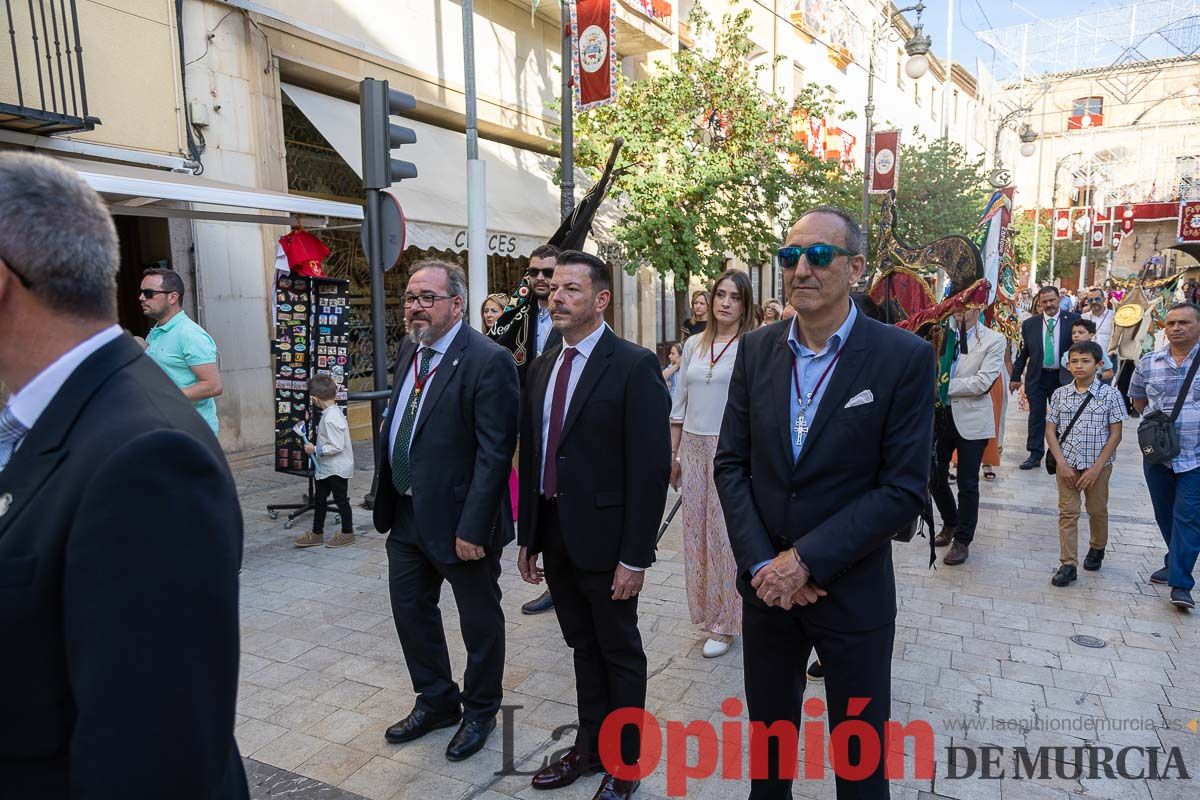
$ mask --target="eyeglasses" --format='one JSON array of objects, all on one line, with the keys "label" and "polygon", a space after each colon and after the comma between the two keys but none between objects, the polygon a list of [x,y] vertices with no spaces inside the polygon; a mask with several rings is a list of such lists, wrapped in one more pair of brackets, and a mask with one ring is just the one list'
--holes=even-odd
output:
[{"label": "eyeglasses", "polygon": [[432,308],[436,301],[452,299],[453,296],[441,296],[429,294],[415,295],[405,294],[403,298],[403,306],[407,308],[415,304],[422,308],[427,309]]},{"label": "eyeglasses", "polygon": [[166,290],[140,289],[140,297],[147,299],[152,299],[155,294],[169,295],[174,292]]},{"label": "eyeglasses", "polygon": [[537,268],[529,267],[526,273],[528,277],[535,278],[539,276],[546,279],[552,279],[555,269],[554,267],[546,268]]},{"label": "eyeglasses", "polygon": [[1105,302],[1103,297],[1099,296],[1093,296],[1088,299],[1089,304],[1102,304]]},{"label": "eyeglasses", "polygon": [[777,255],[780,266],[787,270],[794,269],[798,264],[802,255],[810,266],[822,268],[830,265],[836,255],[855,256],[857,254],[845,248],[835,245],[824,243],[816,243],[806,247],[786,246],[778,249]]}]

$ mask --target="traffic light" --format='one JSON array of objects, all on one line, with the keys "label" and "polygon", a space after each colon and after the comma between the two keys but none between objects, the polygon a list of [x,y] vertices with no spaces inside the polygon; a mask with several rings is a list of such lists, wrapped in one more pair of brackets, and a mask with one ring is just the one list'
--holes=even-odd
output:
[{"label": "traffic light", "polygon": [[416,132],[410,128],[392,124],[389,118],[393,115],[400,115],[415,108],[415,99],[407,93],[389,89],[387,81],[367,78],[360,83],[360,101],[363,169],[362,173],[364,188],[369,189],[384,189],[399,180],[416,178],[418,173],[415,165],[410,162],[391,158],[391,150],[406,144],[416,143]]}]

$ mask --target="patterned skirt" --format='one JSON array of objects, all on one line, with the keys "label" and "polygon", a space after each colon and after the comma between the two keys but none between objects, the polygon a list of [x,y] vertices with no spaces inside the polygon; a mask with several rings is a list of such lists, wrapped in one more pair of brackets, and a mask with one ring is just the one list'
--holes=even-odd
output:
[{"label": "patterned skirt", "polygon": [[735,636],[741,634],[742,602],[735,585],[737,569],[730,545],[722,510],[713,479],[713,462],[719,437],[690,434],[684,431],[680,442],[681,484],[686,588],[691,621],[713,634]]}]

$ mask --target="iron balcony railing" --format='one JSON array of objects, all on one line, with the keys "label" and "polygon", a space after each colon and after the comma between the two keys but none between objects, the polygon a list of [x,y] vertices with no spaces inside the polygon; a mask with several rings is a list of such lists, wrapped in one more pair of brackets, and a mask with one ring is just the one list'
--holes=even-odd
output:
[{"label": "iron balcony railing", "polygon": [[75,0],[4,0],[9,42],[8,54],[0,47],[0,128],[44,135],[93,129],[101,120],[89,115],[84,72],[83,49]]}]

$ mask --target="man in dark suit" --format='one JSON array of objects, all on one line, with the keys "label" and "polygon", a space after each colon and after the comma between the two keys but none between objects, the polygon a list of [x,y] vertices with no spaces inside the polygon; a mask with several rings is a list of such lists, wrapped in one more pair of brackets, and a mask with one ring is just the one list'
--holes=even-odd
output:
[{"label": "man in dark suit", "polygon": [[[653,563],[657,529],[662,516],[670,470],[669,396],[656,355],[618,337],[604,324],[603,315],[612,298],[609,267],[595,256],[570,250],[560,255],[551,288],[552,318],[563,340],[531,365],[521,415],[519,531],[519,569],[524,581],[540,583],[539,553],[564,637],[574,656],[580,726],[571,753],[534,775],[533,788],[553,790],[601,769],[598,738],[605,718],[616,709],[645,707],[647,664],[637,624],[637,600],[647,568]],[[636,789],[637,781],[617,779],[606,773],[595,796],[600,800],[628,799]],[[640,752],[639,730],[628,725],[620,734],[620,754],[625,765],[637,764]]]},{"label": "man in dark suit", "polygon": [[[519,393],[517,371],[509,352],[463,322],[467,278],[459,266],[429,259],[415,264],[403,299],[409,336],[400,349],[377,459],[379,472],[373,513],[376,530],[387,535],[389,582],[394,620],[417,699],[412,713],[386,731],[386,740],[395,744],[413,741],[437,729],[462,723],[446,749],[447,758],[456,762],[479,752],[493,728],[502,697],[505,631],[499,584],[501,549],[514,538],[508,480],[516,446]],[[468,658],[462,690],[454,683],[438,602],[443,581],[450,583],[459,612]]]},{"label": "man in dark suit", "polygon": [[0,413],[0,636],[5,654],[0,660],[0,773],[6,798],[248,798],[248,787],[233,735],[239,657],[238,572],[242,543],[241,509],[226,460],[211,430],[162,370],[116,324],[117,237],[105,204],[73,171],[43,156],[0,153],[0,382],[14,393]]},{"label": "man in dark suit", "polygon": [[[885,723],[890,714],[890,667],[897,610],[890,538],[903,523],[916,518],[924,506],[931,461],[935,374],[933,348],[916,336],[865,317],[850,301],[850,291],[866,269],[862,231],[853,218],[837,208],[821,207],[805,214],[793,227],[779,255],[781,266],[793,269],[789,303],[798,311],[793,323],[765,327],[744,336],[737,355],[715,461],[714,475],[738,568],[737,585],[743,597],[744,668],[750,722],[800,724],[806,665],[814,647],[824,668],[831,730],[846,719],[851,697],[869,700],[856,716],[871,725],[883,744]],[[779,761],[795,763],[796,751],[780,752],[783,739],[772,738],[769,775],[752,780],[751,799],[790,798],[790,783]],[[867,779],[853,782],[837,778],[838,798],[887,798],[882,759]],[[859,764],[859,740],[850,740],[849,764]]]},{"label": "man in dark suit", "polygon": [[1062,356],[1072,346],[1072,323],[1079,318],[1078,314],[1061,310],[1058,288],[1045,286],[1040,289],[1034,306],[1041,311],[1022,322],[1022,343],[1014,363],[1009,386],[1011,392],[1016,392],[1022,386],[1022,372],[1029,405],[1027,444],[1029,456],[1020,466],[1023,471],[1038,467],[1045,452],[1045,430],[1047,405],[1050,397],[1057,388],[1073,380],[1071,373],[1061,363]]}]

